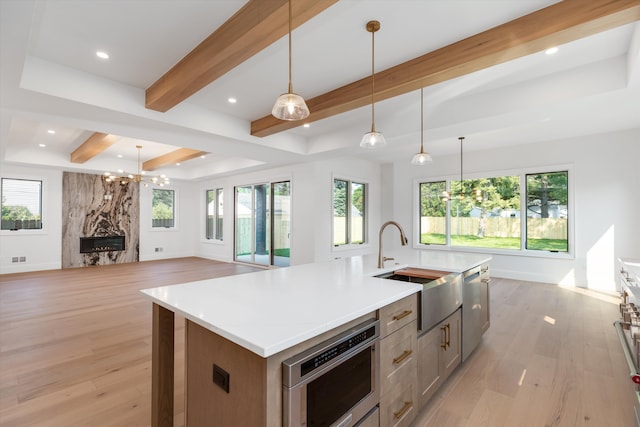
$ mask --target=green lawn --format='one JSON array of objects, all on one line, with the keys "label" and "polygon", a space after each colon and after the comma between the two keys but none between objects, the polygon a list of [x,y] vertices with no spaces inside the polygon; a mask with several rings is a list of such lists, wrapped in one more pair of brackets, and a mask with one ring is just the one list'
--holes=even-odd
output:
[{"label": "green lawn", "polygon": [[[472,235],[454,235],[451,239],[452,246],[476,247],[499,249],[520,249],[520,239],[513,237],[480,237]],[[542,250],[564,252],[568,250],[566,240],[558,239],[530,239],[528,243],[528,249],[533,250]],[[426,233],[421,235],[421,243],[426,244],[437,244],[442,245],[446,244],[446,237],[444,234]]]}]

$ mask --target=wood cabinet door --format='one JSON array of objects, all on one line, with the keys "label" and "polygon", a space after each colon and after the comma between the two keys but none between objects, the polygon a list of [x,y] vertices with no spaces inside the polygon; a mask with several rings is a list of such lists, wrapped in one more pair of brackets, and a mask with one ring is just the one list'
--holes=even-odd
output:
[{"label": "wood cabinet door", "polygon": [[461,310],[459,309],[440,324],[440,331],[444,332],[445,338],[446,348],[440,347],[442,350],[441,357],[441,375],[445,380],[461,362]]},{"label": "wood cabinet door", "polygon": [[439,325],[422,335],[417,339],[418,363],[418,379],[419,409],[424,406],[439,387],[441,383],[440,365],[441,351],[442,351],[440,346],[443,341],[442,332]]}]

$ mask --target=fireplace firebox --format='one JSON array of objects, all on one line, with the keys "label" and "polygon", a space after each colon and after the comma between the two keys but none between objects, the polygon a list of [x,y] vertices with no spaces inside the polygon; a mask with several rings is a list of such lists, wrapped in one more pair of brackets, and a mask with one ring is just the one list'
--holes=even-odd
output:
[{"label": "fireplace firebox", "polygon": [[125,251],[125,236],[117,235],[112,236],[80,237],[80,253],[104,252],[109,251]]}]

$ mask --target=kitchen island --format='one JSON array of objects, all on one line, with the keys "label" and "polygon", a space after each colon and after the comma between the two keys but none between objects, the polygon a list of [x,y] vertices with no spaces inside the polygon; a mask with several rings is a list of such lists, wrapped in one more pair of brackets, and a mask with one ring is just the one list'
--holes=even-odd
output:
[{"label": "kitchen island", "polygon": [[[197,415],[198,408],[205,406],[215,413],[220,425],[232,425],[238,416],[247,417],[251,425],[282,426],[282,393],[281,362],[287,358],[367,319],[375,318],[379,310],[423,290],[420,284],[381,279],[373,276],[405,267],[434,268],[456,272],[462,272],[488,261],[488,256],[430,251],[411,251],[411,255],[405,255],[394,264],[388,262],[383,269],[377,269],[375,256],[359,256],[322,263],[317,263],[143,290],[143,294],[153,301],[153,343],[152,394],[153,404],[152,425],[157,426],[173,425],[173,314],[178,313],[186,318],[186,379],[187,403],[185,411],[188,425],[196,425],[208,414]],[[213,367],[210,358],[212,353],[223,353],[224,362],[215,363],[225,369],[215,386],[212,381]],[[210,393],[224,393],[224,381],[233,391],[225,393],[230,400],[224,407],[210,408],[220,399],[211,399]],[[233,398],[234,386],[244,394]]]}]

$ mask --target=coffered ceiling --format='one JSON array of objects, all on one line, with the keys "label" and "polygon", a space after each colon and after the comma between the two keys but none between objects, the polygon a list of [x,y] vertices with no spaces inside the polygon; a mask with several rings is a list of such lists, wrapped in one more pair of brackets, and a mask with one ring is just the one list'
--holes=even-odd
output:
[{"label": "coffered ceiling", "polygon": [[[0,160],[6,163],[25,164],[96,173],[115,169],[135,170],[138,144],[146,167],[179,179],[195,180],[294,163],[337,157],[365,158],[379,163],[410,158],[420,145],[420,86],[425,86],[425,147],[435,159],[457,153],[457,136],[466,135],[468,151],[545,141],[640,127],[640,0],[501,1],[497,0],[293,0],[293,90],[306,98],[312,112],[304,128],[301,123],[280,122],[269,114],[277,96],[288,90],[287,0],[167,0],[163,1],[1,0],[0,5]],[[382,22],[375,39],[376,97],[376,128],[384,133],[389,145],[377,151],[359,149],[360,137],[370,129],[371,36],[364,27],[372,18]],[[556,44],[560,49],[555,55],[546,55],[543,50]],[[95,57],[98,50],[108,52],[109,60]]]}]

